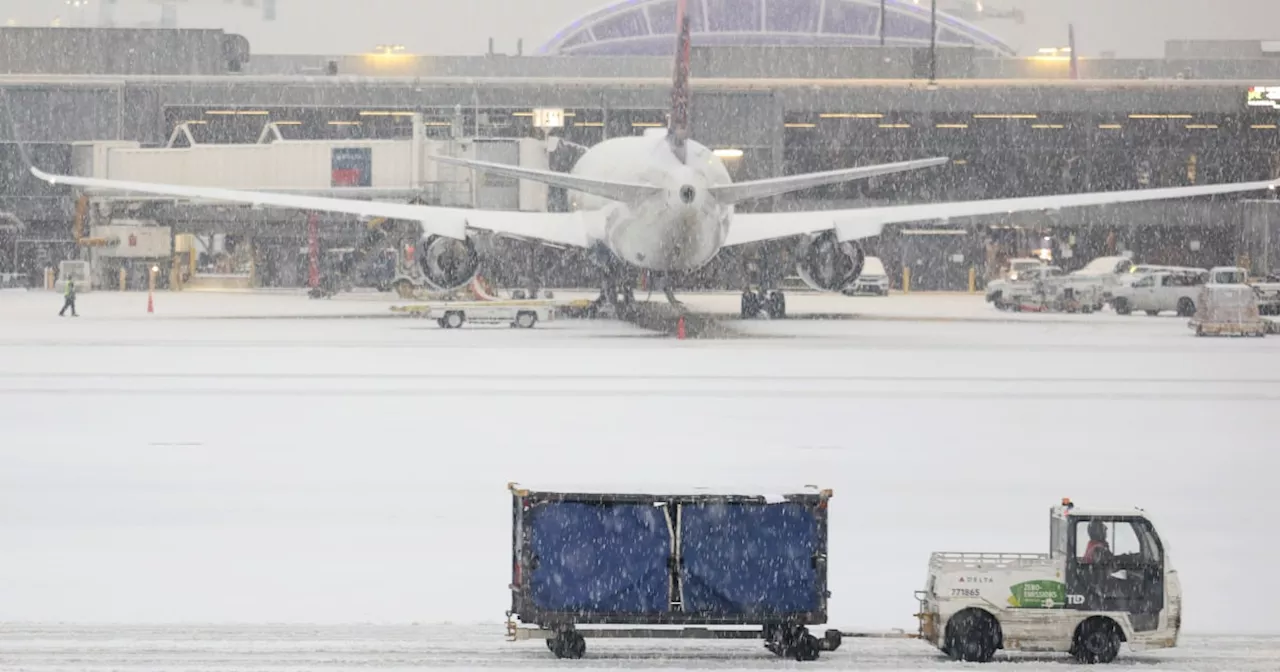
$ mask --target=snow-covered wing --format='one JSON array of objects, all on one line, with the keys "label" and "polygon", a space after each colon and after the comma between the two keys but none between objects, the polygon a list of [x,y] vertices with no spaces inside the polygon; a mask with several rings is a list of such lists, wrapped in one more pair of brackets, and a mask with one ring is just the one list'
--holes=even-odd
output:
[{"label": "snow-covered wing", "polygon": [[730,204],[749,199],[768,197],[815,187],[937,166],[947,163],[949,159],[945,157],[916,160],[794,175],[721,185],[710,186],[709,190],[721,204]]},{"label": "snow-covered wing", "polygon": [[428,157],[436,162],[463,167],[516,179],[523,179],[625,202],[634,202],[661,192],[661,188],[655,186],[594,179],[572,174],[541,170],[511,165],[434,155]]},{"label": "snow-covered wing", "polygon": [[997,214],[1194,197],[1273,189],[1280,185],[1280,180],[1211,185],[1032,197],[820,211],[735,214],[726,241],[726,246],[762,241],[835,229],[840,240],[854,240],[878,235],[885,224],[948,219]]},{"label": "snow-covered wing", "polygon": [[857,233],[842,239],[847,240],[877,236],[881,233],[884,223],[866,222],[859,219],[862,209],[768,213],[734,213],[724,246],[732,246],[830,230],[840,226],[843,233]]},{"label": "snow-covered wing", "polygon": [[49,174],[34,167],[30,167],[35,176],[49,183],[132,193],[143,193],[191,199],[231,202],[255,206],[341,213],[369,217],[383,217],[421,222],[425,232],[460,239],[465,238],[467,227],[585,248],[587,239],[583,216],[578,213],[549,213],[466,209],[256,191],[125,181]]}]

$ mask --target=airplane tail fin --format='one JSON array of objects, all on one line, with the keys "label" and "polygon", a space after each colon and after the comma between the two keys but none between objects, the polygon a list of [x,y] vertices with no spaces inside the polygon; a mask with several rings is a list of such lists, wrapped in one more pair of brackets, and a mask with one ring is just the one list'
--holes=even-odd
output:
[{"label": "airplane tail fin", "polygon": [[667,138],[673,152],[683,164],[686,160],[686,142],[691,135],[689,110],[690,99],[691,18],[688,11],[688,0],[676,0],[676,27],[677,37],[673,79],[671,111],[668,126]]}]

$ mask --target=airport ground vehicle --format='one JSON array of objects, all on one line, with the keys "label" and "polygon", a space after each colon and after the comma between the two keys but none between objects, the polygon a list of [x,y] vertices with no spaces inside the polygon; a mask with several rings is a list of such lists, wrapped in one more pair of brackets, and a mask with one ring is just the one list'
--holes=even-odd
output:
[{"label": "airport ground vehicle", "polygon": [[1199,308],[1188,324],[1198,336],[1215,335],[1251,336],[1264,337],[1269,329],[1269,322],[1260,317],[1259,292],[1258,286],[1247,284],[1248,274],[1246,269],[1238,267],[1215,267],[1209,271],[1209,282],[1201,287],[1197,300]]},{"label": "airport ground vehicle", "polygon": [[1143,311],[1152,316],[1165,311],[1176,311],[1180,317],[1189,317],[1195,314],[1200,290],[1209,280],[1210,272],[1202,269],[1189,269],[1181,271],[1162,270],[1135,275],[1131,282],[1116,287],[1111,298],[1111,305],[1118,314],[1127,315],[1134,311]]},{"label": "airport ground vehicle", "polygon": [[879,257],[866,257],[860,273],[853,283],[844,289],[842,293],[848,296],[865,295],[888,296],[890,287],[889,279],[882,262]]},{"label": "airport ground vehicle", "polygon": [[1251,283],[1257,296],[1259,313],[1263,315],[1280,315],[1280,273],[1271,273],[1263,281]]},{"label": "airport ground vehicle", "polygon": [[1092,312],[1103,303],[1100,283],[1088,278],[1076,278],[1063,274],[1061,267],[1047,265],[1028,267],[1017,272],[1017,278],[1012,271],[1007,278],[989,282],[985,299],[999,309],[1019,311]]},{"label": "airport ground vehicle", "polygon": [[1181,626],[1182,606],[1181,584],[1155,525],[1143,509],[1081,510],[1066,499],[1050,510],[1050,548],[1048,553],[934,553],[930,559],[925,590],[918,591],[920,636],[955,659],[973,662],[989,662],[998,650],[1067,652],[1083,663],[1108,663],[1116,658],[1124,642],[1133,650],[1176,647]]},{"label": "airport ground vehicle", "polygon": [[[556,658],[581,658],[585,652],[585,637],[636,637],[764,639],[765,647],[779,657],[810,661],[840,646],[841,634],[831,629],[821,638],[808,633],[808,626],[827,622],[827,506],[832,491],[812,489],[796,494],[636,494],[532,491],[512,483],[512,605],[507,613],[509,639],[543,639]],[[577,628],[581,625],[627,626],[617,629]]]},{"label": "airport ground vehicle", "polygon": [[455,302],[445,303],[430,306],[427,311],[427,317],[435,320],[443,328],[461,328],[465,323],[488,324],[508,324],[513,327],[532,328],[539,322],[553,320],[555,316],[554,306],[548,302],[534,301],[514,301]]},{"label": "airport ground vehicle", "polygon": [[1090,296],[1097,296],[1092,310],[1101,310],[1111,298],[1116,287],[1126,282],[1135,268],[1131,258],[1123,256],[1109,256],[1096,258],[1083,267],[1067,275],[1072,286],[1078,288],[1088,288],[1093,291],[1086,292]]}]

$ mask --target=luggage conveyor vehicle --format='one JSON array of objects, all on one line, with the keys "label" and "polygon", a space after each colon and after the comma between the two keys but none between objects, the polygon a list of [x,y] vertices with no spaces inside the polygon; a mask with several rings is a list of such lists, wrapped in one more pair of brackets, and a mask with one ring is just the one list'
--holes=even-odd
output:
[{"label": "luggage conveyor vehicle", "polygon": [[[830,629],[820,639],[807,629],[827,621],[827,506],[832,491],[812,489],[802,493],[778,495],[722,494],[631,494],[533,491],[510,483],[512,502],[512,601],[507,616],[509,640],[542,639],[557,658],[582,658],[587,637],[764,639],[766,649],[778,656],[807,662],[839,647],[842,633]],[[616,626],[609,629],[579,628],[600,625]]]}]

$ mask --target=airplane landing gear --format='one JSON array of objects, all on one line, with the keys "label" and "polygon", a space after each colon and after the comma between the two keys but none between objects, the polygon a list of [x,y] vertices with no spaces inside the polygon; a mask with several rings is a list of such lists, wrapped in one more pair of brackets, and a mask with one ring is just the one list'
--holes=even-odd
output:
[{"label": "airplane landing gear", "polygon": [[667,299],[673,306],[679,307],[683,307],[683,303],[675,297],[673,289],[669,287],[664,287],[664,292]]},{"label": "airplane landing gear", "polygon": [[741,319],[751,319],[759,317],[762,313],[770,319],[784,319],[786,315],[786,303],[785,294],[780,290],[766,291],[762,288],[759,292],[754,292],[749,288],[743,291],[741,302]]}]

